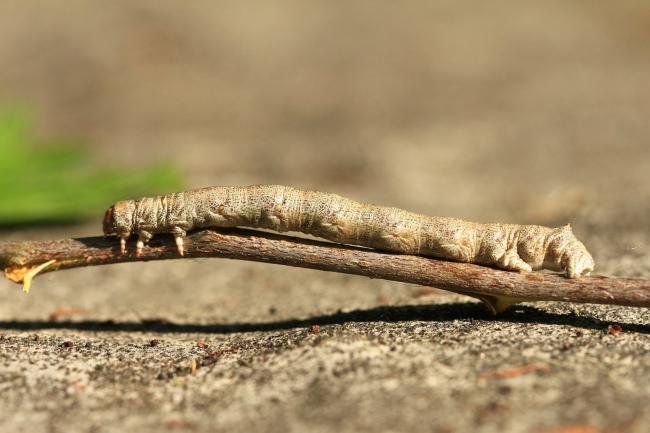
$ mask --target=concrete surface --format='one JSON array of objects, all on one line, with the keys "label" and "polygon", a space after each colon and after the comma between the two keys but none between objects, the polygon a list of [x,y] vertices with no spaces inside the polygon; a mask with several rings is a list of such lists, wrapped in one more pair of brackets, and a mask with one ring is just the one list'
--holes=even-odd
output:
[{"label": "concrete surface", "polygon": [[[341,193],[357,199],[479,221],[505,221],[555,225],[569,222],[597,259],[597,273],[650,278],[650,128],[650,58],[647,45],[650,11],[645,1],[597,2],[389,2],[223,2],[121,1],[104,3],[70,0],[64,3],[8,0],[0,12],[0,98],[33,106],[41,136],[84,136],[95,145],[98,162],[131,165],[172,157],[187,174],[188,185],[280,183]],[[650,313],[643,309],[551,303],[524,304],[494,318],[471,299],[413,286],[321,272],[223,260],[179,260],[174,262],[118,265],[61,272],[37,278],[29,297],[7,281],[0,282],[0,432],[312,431],[317,432],[646,432],[650,430]],[[96,220],[80,226],[0,233],[0,239],[42,239],[99,234],[101,213]]]}]

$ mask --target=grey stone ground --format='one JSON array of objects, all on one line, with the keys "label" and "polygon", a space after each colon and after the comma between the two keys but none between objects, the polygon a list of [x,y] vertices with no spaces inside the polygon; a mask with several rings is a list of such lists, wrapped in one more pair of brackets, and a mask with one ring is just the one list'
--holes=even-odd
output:
[{"label": "grey stone ground", "polygon": [[[596,257],[599,273],[650,278],[650,129],[650,62],[647,45],[650,11],[646,2],[459,2],[350,3],[285,1],[251,5],[246,2],[158,2],[141,1],[98,3],[70,0],[65,3],[5,1],[0,16],[0,97],[34,105],[42,135],[83,135],[96,144],[98,160],[129,165],[171,157],[186,171],[189,185],[276,183],[333,191],[362,200],[470,219],[555,224],[571,223]],[[223,260],[181,260],[163,263],[127,264],[47,274],[37,279],[29,297],[9,282],[0,281],[0,431],[49,432],[267,431],[562,432],[646,432],[650,423],[650,313],[642,309],[550,303],[524,304],[494,318],[468,298],[401,284],[321,272]],[[98,234],[100,213],[95,222],[71,227],[0,233],[0,239],[42,239]],[[608,332],[610,324],[622,327],[618,336]]]}]

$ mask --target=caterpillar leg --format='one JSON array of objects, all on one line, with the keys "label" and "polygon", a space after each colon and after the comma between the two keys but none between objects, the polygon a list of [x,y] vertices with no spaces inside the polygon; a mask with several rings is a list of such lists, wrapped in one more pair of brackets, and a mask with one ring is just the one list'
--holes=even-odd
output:
[{"label": "caterpillar leg", "polygon": [[505,270],[520,272],[532,272],[532,266],[525,260],[518,253],[516,244],[508,246],[503,243],[501,239],[497,239],[484,245],[485,250],[483,251],[478,263],[487,264]]},{"label": "caterpillar leg", "polygon": [[441,250],[444,254],[444,257],[457,261],[462,262],[471,262],[474,254],[472,250],[467,243],[461,242],[455,244],[445,244],[440,246]]},{"label": "caterpillar leg", "polygon": [[594,262],[593,258],[582,243],[574,235],[569,224],[568,225],[552,230],[548,237],[548,245],[544,259],[544,268],[563,271],[567,278],[578,278],[583,275],[588,275],[594,270]]},{"label": "caterpillar leg", "polygon": [[184,256],[184,242],[183,237],[179,236],[175,236],[175,241],[177,248],[178,251],[181,256]]},{"label": "caterpillar leg", "polygon": [[120,237],[120,252],[122,255],[126,254],[126,237]]},{"label": "caterpillar leg", "polygon": [[509,250],[498,259],[497,264],[500,267],[507,270],[523,272],[531,272],[532,268],[530,265],[520,258],[517,252],[513,250]]},{"label": "caterpillar leg", "polygon": [[580,245],[574,245],[573,248],[565,252],[565,257],[561,266],[567,278],[578,278],[583,275],[589,276],[594,268],[594,261],[590,254]]},{"label": "caterpillar leg", "polygon": [[184,239],[186,235],[186,231],[180,228],[177,227],[172,230],[172,232],[175,238],[175,241],[178,252],[181,256],[184,256]]},{"label": "caterpillar leg", "polygon": [[590,275],[594,268],[594,263],[593,259],[590,255],[586,254],[582,254],[572,260],[569,260],[569,263],[565,272],[569,278],[577,278],[583,275],[587,276]]},{"label": "caterpillar leg", "polygon": [[152,234],[146,231],[139,231],[138,234],[138,239],[136,245],[136,256],[139,256],[141,254],[145,244],[152,238]]}]

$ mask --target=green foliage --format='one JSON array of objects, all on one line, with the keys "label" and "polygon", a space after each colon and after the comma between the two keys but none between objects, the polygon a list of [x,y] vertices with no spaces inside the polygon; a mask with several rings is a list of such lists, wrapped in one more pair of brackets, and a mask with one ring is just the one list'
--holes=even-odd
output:
[{"label": "green foliage", "polygon": [[54,142],[35,144],[31,136],[29,122],[25,115],[19,112],[0,112],[0,226],[5,226],[41,223],[56,223],[73,222],[92,216],[101,216],[102,211],[117,200],[179,189],[182,177],[173,166],[167,164],[129,169],[96,166],[89,163],[88,148],[81,144]]}]

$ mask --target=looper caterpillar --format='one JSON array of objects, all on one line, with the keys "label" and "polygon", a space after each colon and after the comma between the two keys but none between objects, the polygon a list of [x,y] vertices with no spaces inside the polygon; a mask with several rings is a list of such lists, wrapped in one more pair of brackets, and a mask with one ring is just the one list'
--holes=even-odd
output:
[{"label": "looper caterpillar", "polygon": [[594,261],[585,247],[574,235],[569,225],[557,228],[532,225],[469,222],[452,218],[420,215],[396,208],[365,204],[334,194],[315,191],[306,191],[279,185],[260,185],[240,187],[210,187],[165,195],[117,202],[106,211],[103,223],[104,235],[118,235],[122,254],[126,252],[126,239],[133,233],[137,233],[136,255],[141,252],[146,242],[156,233],[170,233],[174,234],[179,254],[184,255],[183,240],[187,231],[196,228],[237,226],[269,229],[280,232],[295,231],[320,237],[334,242],[363,246],[390,252],[425,256],[491,266],[514,271],[529,271],[543,269],[563,271],[570,279],[589,274],[594,269]]}]

